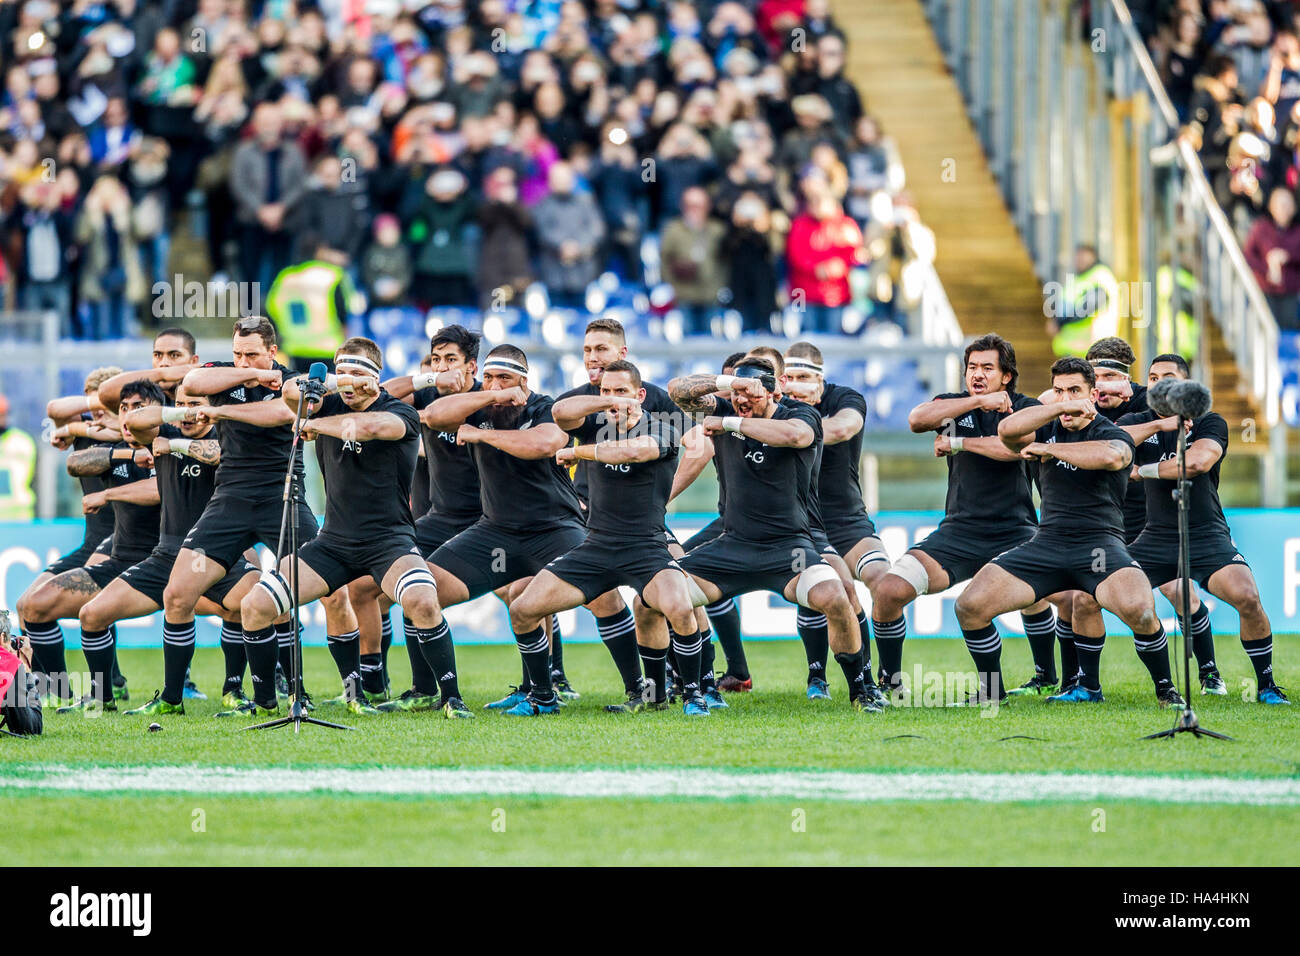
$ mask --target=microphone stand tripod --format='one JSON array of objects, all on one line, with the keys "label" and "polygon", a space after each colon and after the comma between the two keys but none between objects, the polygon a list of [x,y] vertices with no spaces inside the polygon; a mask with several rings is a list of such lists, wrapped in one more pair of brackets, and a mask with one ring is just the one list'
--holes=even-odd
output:
[{"label": "microphone stand tripod", "polygon": [[[290,588],[294,637],[290,681],[291,688],[287,715],[243,728],[243,730],[261,730],[293,725],[296,735],[303,723],[342,730],[352,730],[356,728],[311,717],[307,710],[302,679],[302,659],[299,590],[299,513],[298,504],[301,491],[295,469],[301,438],[300,430],[309,401],[320,402],[320,394],[310,395],[305,380],[293,425],[293,435],[283,493],[282,521],[276,551],[277,567],[284,554],[290,554]],[[286,530],[288,538],[288,552],[285,551]]]},{"label": "microphone stand tripod", "polygon": [[1187,419],[1179,415],[1177,450],[1178,474],[1177,485],[1173,495],[1177,503],[1179,540],[1178,568],[1181,591],[1178,611],[1183,642],[1183,693],[1185,705],[1172,728],[1144,736],[1143,740],[1170,739],[1181,733],[1192,733],[1196,738],[1207,737],[1231,741],[1231,736],[1202,728],[1191,706],[1192,692],[1190,681],[1190,664],[1192,656],[1191,635],[1191,583],[1189,515],[1191,486],[1186,473]]}]

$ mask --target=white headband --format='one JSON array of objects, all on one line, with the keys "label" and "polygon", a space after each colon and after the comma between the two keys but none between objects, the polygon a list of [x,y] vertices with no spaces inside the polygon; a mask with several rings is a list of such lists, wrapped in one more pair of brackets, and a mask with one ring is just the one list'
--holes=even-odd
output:
[{"label": "white headband", "polygon": [[497,371],[526,376],[528,372],[527,366],[506,358],[489,356],[483,367],[483,372]]},{"label": "white headband", "polygon": [[792,357],[787,356],[784,361],[785,369],[801,369],[811,371],[818,374],[824,374],[824,366],[811,360],[806,358]]},{"label": "white headband", "polygon": [[364,356],[349,354],[339,356],[336,360],[336,368],[340,368],[344,366],[351,366],[359,368],[378,378],[380,371],[379,366],[369,359]]}]

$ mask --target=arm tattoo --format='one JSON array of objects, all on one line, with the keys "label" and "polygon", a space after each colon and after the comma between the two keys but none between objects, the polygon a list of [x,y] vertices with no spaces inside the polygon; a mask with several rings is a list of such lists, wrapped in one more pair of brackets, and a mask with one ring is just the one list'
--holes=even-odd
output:
[{"label": "arm tattoo", "polygon": [[717,376],[708,374],[696,374],[687,376],[677,381],[670,393],[670,398],[684,411],[691,413],[712,413],[716,406],[716,398],[713,393],[717,391]]},{"label": "arm tattoo", "polygon": [[112,448],[108,446],[97,446],[72,452],[68,457],[66,464],[69,475],[76,477],[101,474],[111,467]]},{"label": "arm tattoo", "polygon": [[1108,443],[1112,448],[1120,454],[1123,464],[1122,468],[1128,468],[1132,464],[1133,450],[1128,443],[1115,439],[1117,440],[1109,440]]},{"label": "arm tattoo", "polygon": [[219,442],[215,439],[194,440],[188,450],[188,456],[203,464],[216,465],[220,463],[221,455]]}]

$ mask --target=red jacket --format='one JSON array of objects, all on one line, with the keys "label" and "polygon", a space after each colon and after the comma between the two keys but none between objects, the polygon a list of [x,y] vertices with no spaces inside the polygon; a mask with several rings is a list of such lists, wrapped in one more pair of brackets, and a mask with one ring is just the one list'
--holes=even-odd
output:
[{"label": "red jacket", "polygon": [[[792,298],[796,298],[799,290],[803,290],[804,302],[814,305],[843,306],[849,302],[850,294],[848,275],[852,267],[863,261],[863,238],[859,228],[853,219],[845,215],[820,221],[806,212],[794,218],[787,241],[788,283]],[[841,276],[833,278],[820,273],[818,267],[833,260],[839,260],[845,265]]]},{"label": "red jacket", "polygon": [[[1294,223],[1283,231],[1268,214],[1259,217],[1251,228],[1243,248],[1244,254],[1264,293],[1270,295],[1280,295],[1300,292],[1300,223]],[[1278,267],[1270,268],[1269,258],[1280,258],[1277,254],[1270,257],[1269,252],[1279,250],[1286,255]]]}]

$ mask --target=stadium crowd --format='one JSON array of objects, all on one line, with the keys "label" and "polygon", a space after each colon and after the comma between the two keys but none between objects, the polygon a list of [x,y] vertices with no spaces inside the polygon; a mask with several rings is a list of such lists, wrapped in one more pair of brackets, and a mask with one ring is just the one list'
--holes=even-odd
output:
[{"label": "stadium crowd", "polygon": [[795,300],[806,331],[839,332],[844,307],[855,305],[864,320],[898,318],[904,265],[933,257],[933,242],[902,189],[901,168],[844,70],[846,43],[824,0],[442,0],[430,3],[160,0],[31,0],[0,5],[4,87],[0,99],[0,163],[5,307],[57,310],[67,336],[102,339],[138,333],[157,282],[171,282],[173,236],[201,236],[215,281],[258,282],[263,296],[286,267],[319,261],[340,269],[369,305],[509,305],[535,280],[543,283],[555,305],[582,307],[587,284],[607,270],[636,290],[656,289],[656,306],[679,306],[688,331],[707,332],[711,318],[733,309],[747,330],[770,330],[774,313]]}]

